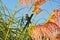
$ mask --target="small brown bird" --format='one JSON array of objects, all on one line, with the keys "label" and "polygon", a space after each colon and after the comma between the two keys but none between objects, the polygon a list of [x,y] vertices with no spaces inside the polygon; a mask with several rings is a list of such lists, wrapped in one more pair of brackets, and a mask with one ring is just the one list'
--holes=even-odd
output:
[{"label": "small brown bird", "polygon": [[30,18],[27,13],[26,15],[26,18],[27,22],[25,26],[29,26],[29,23],[31,23],[31,17],[32,19],[33,14],[31,14]]}]

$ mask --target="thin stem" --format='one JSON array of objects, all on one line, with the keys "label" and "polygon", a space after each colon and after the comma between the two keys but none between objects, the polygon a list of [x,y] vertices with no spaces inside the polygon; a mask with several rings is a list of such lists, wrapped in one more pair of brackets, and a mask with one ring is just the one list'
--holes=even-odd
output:
[{"label": "thin stem", "polygon": [[14,20],[14,18],[16,14],[16,11],[18,7],[17,8],[18,4],[17,3],[15,10],[14,11],[14,15],[13,13],[12,18],[13,20],[11,21],[9,18],[8,23],[8,30],[6,35],[5,40],[7,40],[8,35],[10,30],[11,25],[12,25],[12,21],[15,21]]}]

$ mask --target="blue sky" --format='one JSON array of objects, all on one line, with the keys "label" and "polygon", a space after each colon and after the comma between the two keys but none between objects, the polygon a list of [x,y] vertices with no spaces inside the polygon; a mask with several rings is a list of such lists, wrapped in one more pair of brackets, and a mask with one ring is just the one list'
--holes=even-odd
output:
[{"label": "blue sky", "polygon": [[[55,9],[56,9],[60,8],[59,6],[60,4],[60,0],[52,0],[54,1],[50,0],[51,1],[48,1],[39,7],[43,10],[43,11],[37,15],[35,13],[32,19],[33,20],[34,18],[34,20],[37,24],[41,24],[44,23],[49,16],[51,12]],[[12,14],[13,12],[17,2],[19,1],[17,0],[3,0],[4,4],[11,10]],[[26,8],[22,10],[16,14],[16,17],[18,17],[22,15],[23,12],[24,16],[27,12],[30,16],[31,12],[32,9],[29,10],[31,11],[28,11],[31,6],[33,3],[32,1],[32,4],[29,5],[28,8]],[[22,8],[23,6],[20,4],[19,3],[18,9]]]}]

